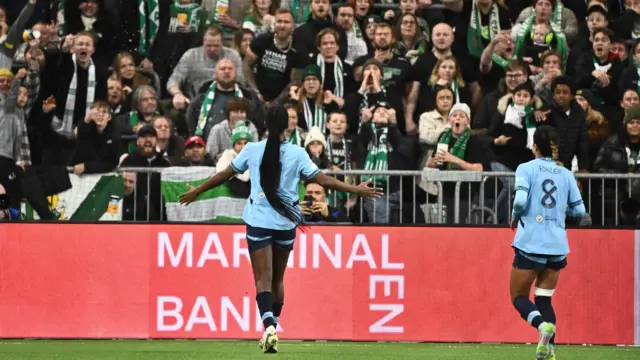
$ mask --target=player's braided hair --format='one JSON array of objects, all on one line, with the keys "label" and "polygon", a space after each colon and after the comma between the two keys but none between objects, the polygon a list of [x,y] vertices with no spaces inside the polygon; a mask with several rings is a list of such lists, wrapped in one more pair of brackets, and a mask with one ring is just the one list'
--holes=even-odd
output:
[{"label": "player's braided hair", "polygon": [[265,195],[269,203],[277,212],[297,225],[303,224],[303,218],[302,214],[296,205],[287,203],[278,192],[282,168],[280,147],[281,143],[281,134],[288,128],[288,111],[282,106],[270,107],[267,114],[267,127],[269,133],[260,167],[260,184]]},{"label": "player's braided hair", "polygon": [[[534,143],[538,149],[541,156],[558,160],[558,156],[559,150],[558,145],[558,136],[556,130],[552,126],[546,125],[542,125],[537,128],[534,134]],[[563,166],[562,162],[558,161],[556,162],[559,166]]]}]

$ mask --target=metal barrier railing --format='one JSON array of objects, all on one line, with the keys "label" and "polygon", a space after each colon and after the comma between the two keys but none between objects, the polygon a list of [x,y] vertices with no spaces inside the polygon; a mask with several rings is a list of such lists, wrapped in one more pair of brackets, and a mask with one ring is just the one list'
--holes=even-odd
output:
[{"label": "metal barrier railing", "polygon": [[[507,172],[442,171],[431,169],[420,171],[371,171],[355,170],[335,172],[323,171],[355,183],[361,175],[380,176],[377,186],[384,188],[385,196],[378,200],[359,199],[343,194],[332,192],[327,194],[327,202],[353,223],[394,224],[462,224],[485,225],[507,224],[511,213],[514,184],[514,173]],[[640,174],[575,174],[583,189],[582,193],[591,222],[584,220],[582,225],[603,226],[615,226],[620,225],[635,226],[635,218],[640,212],[640,203],[630,199],[640,199]],[[174,211],[180,208],[168,203],[167,194],[162,192],[161,173],[168,168],[118,168],[117,173],[135,173],[133,203],[133,221],[204,221],[194,214],[179,214]],[[225,204],[213,210],[204,207],[200,210],[210,215],[206,222],[211,218],[234,219],[238,221],[247,198],[236,196],[221,202]],[[171,171],[178,174],[186,173],[194,168],[175,168]],[[300,189],[301,201],[305,193],[302,185]],[[185,191],[187,186],[183,185],[178,191]],[[166,211],[170,204],[174,212]],[[185,177],[183,183],[194,179]]]}]

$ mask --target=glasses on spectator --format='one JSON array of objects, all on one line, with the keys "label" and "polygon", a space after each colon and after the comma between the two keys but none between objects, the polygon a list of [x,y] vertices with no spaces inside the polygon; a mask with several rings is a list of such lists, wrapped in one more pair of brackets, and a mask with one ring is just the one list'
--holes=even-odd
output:
[{"label": "glasses on spectator", "polygon": [[505,76],[507,79],[512,80],[516,80],[521,78],[525,76],[524,75],[523,73],[519,73],[511,74],[507,73]]}]

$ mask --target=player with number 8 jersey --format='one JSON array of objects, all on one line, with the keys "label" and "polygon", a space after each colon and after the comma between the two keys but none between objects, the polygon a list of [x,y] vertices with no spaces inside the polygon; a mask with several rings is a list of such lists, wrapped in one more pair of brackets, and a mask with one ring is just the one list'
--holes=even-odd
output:
[{"label": "player with number 8 jersey", "polygon": [[[519,166],[516,171],[515,194],[512,216],[511,228],[518,227],[512,246],[515,252],[510,279],[510,291],[512,303],[522,317],[540,332],[540,337],[536,352],[537,360],[555,360],[555,349],[556,317],[551,302],[551,298],[559,279],[560,271],[568,265],[566,259],[569,249],[565,225],[565,216],[582,217],[585,213],[585,207],[574,175],[557,161],[557,133],[553,127],[544,125],[537,128],[534,136],[532,150],[536,158]],[[535,280],[534,303],[529,298],[529,294]]]}]

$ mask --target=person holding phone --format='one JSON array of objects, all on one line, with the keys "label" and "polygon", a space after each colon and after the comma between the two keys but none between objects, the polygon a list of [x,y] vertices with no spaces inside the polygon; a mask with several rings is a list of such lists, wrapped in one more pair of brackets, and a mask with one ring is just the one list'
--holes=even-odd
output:
[{"label": "person holding phone", "polygon": [[305,223],[334,223],[351,222],[346,212],[346,210],[332,207],[327,203],[327,192],[325,188],[316,182],[310,181],[305,184],[305,195],[303,200],[301,203],[301,210],[304,216]]}]

